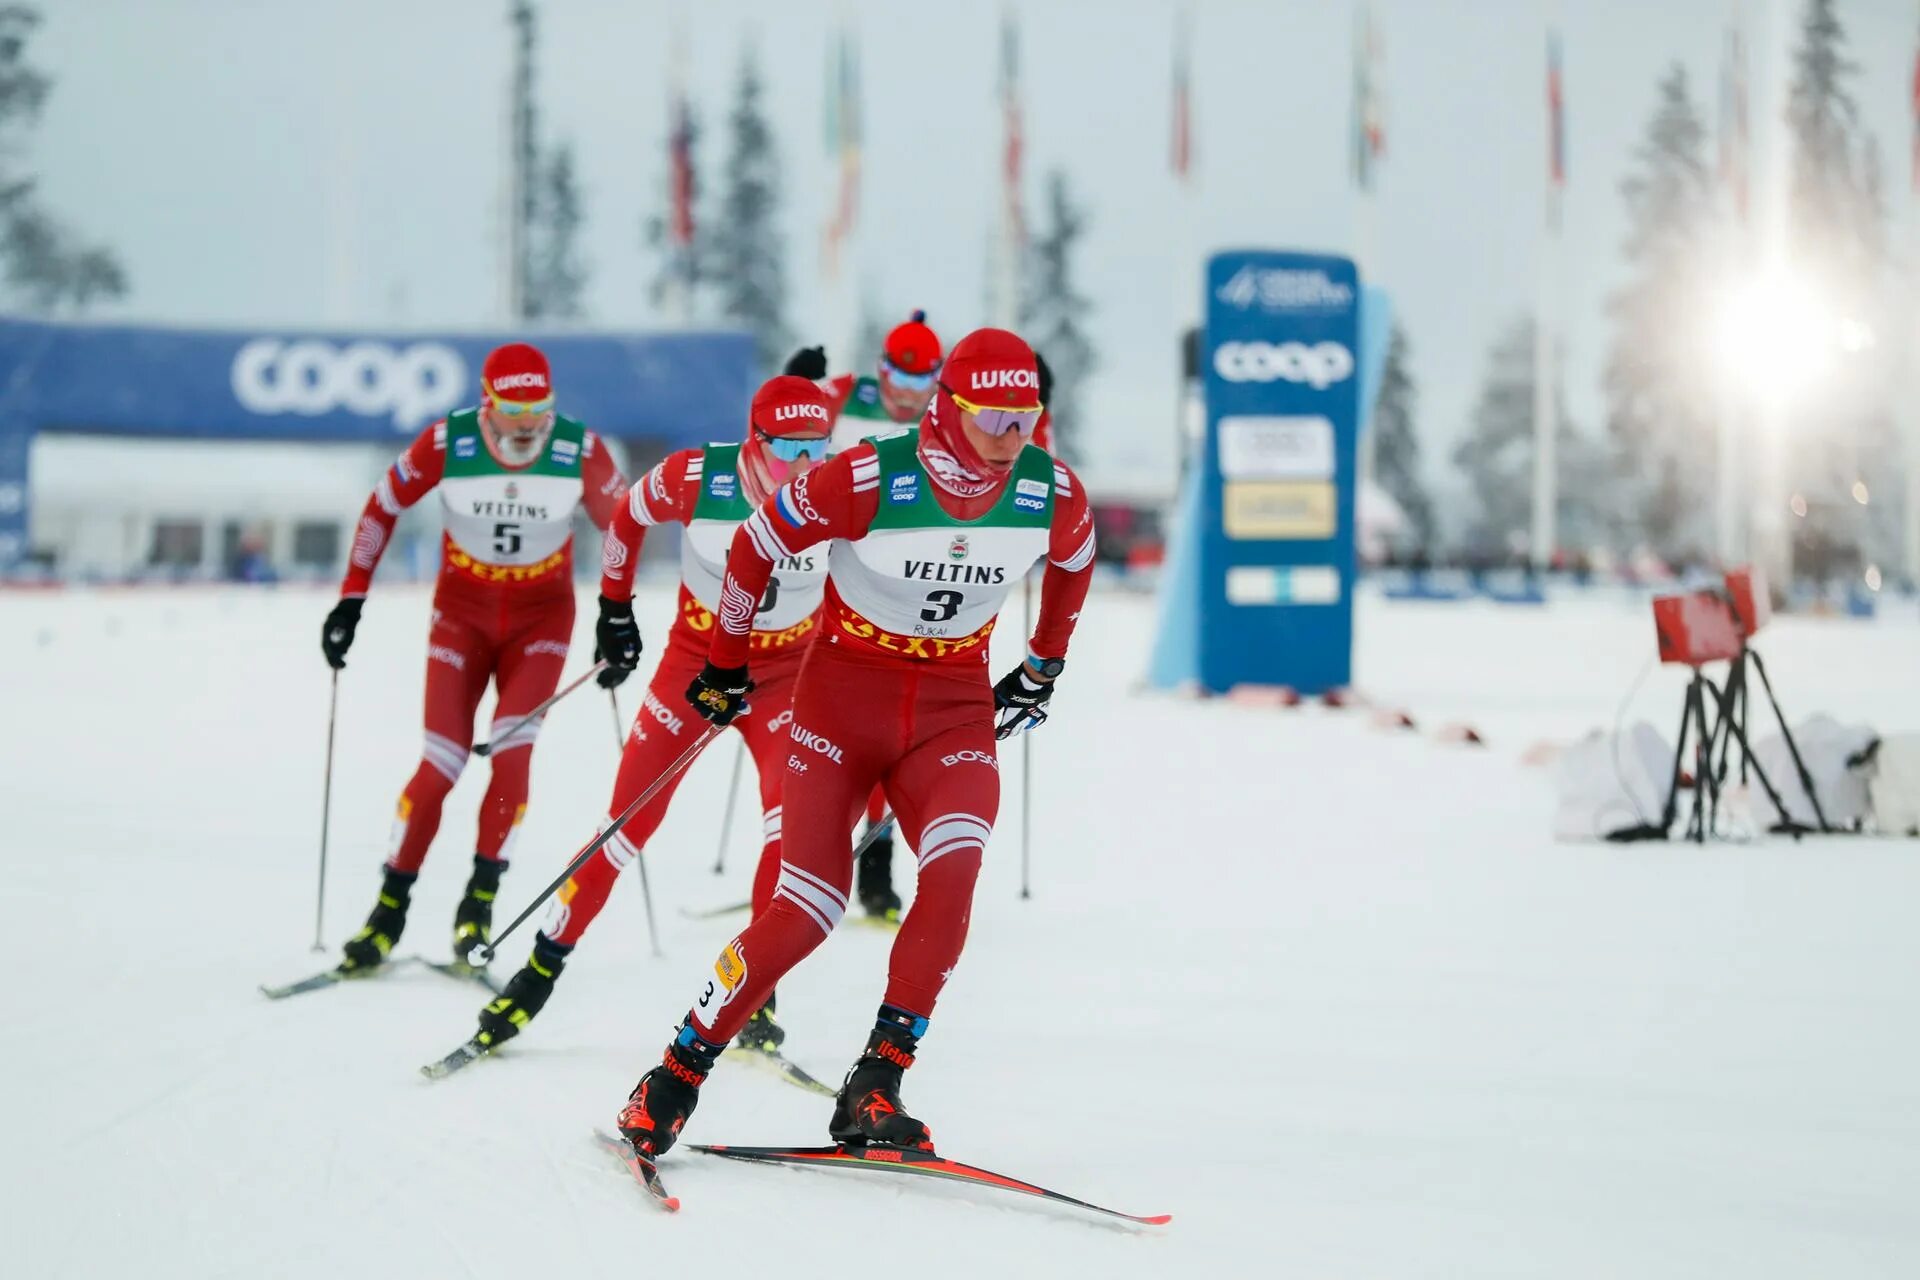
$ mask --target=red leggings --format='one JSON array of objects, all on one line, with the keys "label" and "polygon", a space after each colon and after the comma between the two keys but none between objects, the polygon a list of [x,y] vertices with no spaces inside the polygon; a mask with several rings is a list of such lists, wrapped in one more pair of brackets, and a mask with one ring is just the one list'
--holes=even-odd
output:
[{"label": "red leggings", "polygon": [[[497,686],[497,703],[487,737],[492,740],[490,785],[481,805],[476,853],[480,858],[507,860],[527,803],[531,753],[541,722],[514,724],[556,691],[567,655],[574,621],[574,599],[569,585],[566,592],[510,606],[495,602],[483,607],[437,594],[430,632],[424,703],[425,734],[421,761],[399,800],[387,865],[398,872],[418,873],[440,823],[443,803],[463,770],[474,734],[474,714],[491,676]],[[511,736],[502,742],[495,736],[511,728]]]},{"label": "red leggings", "polygon": [[974,886],[998,806],[999,782],[991,691],[983,666],[974,661],[938,662],[866,655],[843,647],[830,635],[811,647],[794,689],[783,798],[785,836],[778,880],[770,906],[725,948],[691,1010],[696,1031],[711,1043],[728,1043],[786,973],[823,941],[844,914],[852,873],[849,835],[879,783],[898,816],[901,832],[914,846],[919,868],[916,895],[893,945],[885,1003],[928,1017],[965,944]]},{"label": "red leggings", "polygon": [[[782,828],[781,788],[790,716],[789,705],[802,650],[797,648],[754,664],[755,689],[749,699],[750,713],[734,721],[758,772],[763,820],[763,846],[754,881],[753,902],[756,916],[771,898],[779,871]],[[620,813],[674,761],[706,726],[687,703],[684,693],[704,664],[704,652],[686,653],[674,647],[664,655],[650,683],[624,751],[608,809],[609,820]],[[664,786],[559,892],[542,931],[551,940],[569,947],[576,945],[605,902],[620,871],[638,856],[663,819],[684,771]]]}]

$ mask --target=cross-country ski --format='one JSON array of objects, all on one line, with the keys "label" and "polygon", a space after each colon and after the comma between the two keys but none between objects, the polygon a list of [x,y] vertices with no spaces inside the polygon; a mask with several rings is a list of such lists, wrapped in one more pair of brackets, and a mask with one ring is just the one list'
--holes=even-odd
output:
[{"label": "cross-country ski", "polygon": [[693,1144],[691,1150],[739,1161],[803,1168],[853,1169],[879,1174],[921,1176],[957,1182],[988,1189],[1013,1192],[1144,1225],[1161,1226],[1172,1222],[1173,1214],[1136,1215],[1097,1205],[1038,1185],[942,1157],[930,1151],[893,1147],[840,1145],[796,1148]]}]

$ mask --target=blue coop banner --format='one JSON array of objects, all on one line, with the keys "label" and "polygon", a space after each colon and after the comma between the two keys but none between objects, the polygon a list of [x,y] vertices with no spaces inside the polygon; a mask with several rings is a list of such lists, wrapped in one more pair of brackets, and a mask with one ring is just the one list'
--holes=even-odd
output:
[{"label": "blue coop banner", "polygon": [[645,438],[675,446],[736,437],[755,384],[752,340],[744,333],[398,333],[207,330],[0,320],[0,570],[21,559],[27,548],[30,440],[37,432],[51,430],[181,439],[390,443],[396,450],[423,427],[479,396],[479,367],[487,350],[505,341],[532,339],[550,358],[560,408],[610,438]]}]

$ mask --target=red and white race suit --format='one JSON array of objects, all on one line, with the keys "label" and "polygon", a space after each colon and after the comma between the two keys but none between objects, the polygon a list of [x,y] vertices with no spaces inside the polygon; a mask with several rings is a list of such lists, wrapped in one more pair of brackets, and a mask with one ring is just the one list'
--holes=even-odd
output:
[{"label": "red and white race suit", "polygon": [[571,543],[572,513],[582,502],[596,527],[608,526],[626,483],[597,435],[562,417],[541,457],[518,472],[491,461],[469,409],[423,430],[375,487],[360,517],[341,595],[364,597],[400,513],[438,489],[447,525],[428,641],[422,758],[399,799],[387,864],[393,871],[418,872],[438,827],[444,800],[463,771],[474,736],[474,714],[490,678],[496,685],[490,784],[480,808],[476,856],[505,861],[526,807],[531,750],[540,727],[538,719],[514,725],[555,691],[569,650],[574,620]]}]

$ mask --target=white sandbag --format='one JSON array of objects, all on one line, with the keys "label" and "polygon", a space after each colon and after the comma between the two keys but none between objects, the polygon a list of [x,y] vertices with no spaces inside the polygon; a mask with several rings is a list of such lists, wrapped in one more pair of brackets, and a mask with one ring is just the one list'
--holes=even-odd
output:
[{"label": "white sandbag", "polygon": [[[1793,728],[1793,737],[1813,783],[1829,827],[1854,830],[1865,824],[1872,812],[1867,768],[1851,766],[1848,762],[1864,753],[1878,735],[1866,725],[1844,725],[1825,713],[1813,715]],[[1777,733],[1754,742],[1755,757],[1773,784],[1793,821],[1807,827],[1818,827],[1814,809],[1799,778],[1784,738]],[[1754,810],[1770,827],[1778,815],[1767,814],[1768,804],[1755,785]],[[1764,704],[1755,707],[1756,722]]]},{"label": "white sandbag", "polygon": [[1554,823],[1554,838],[1569,841],[1602,840],[1617,833],[1660,824],[1671,776],[1674,749],[1651,724],[1642,720],[1618,736],[1595,731],[1567,748],[1553,767],[1557,802]]},{"label": "white sandbag", "polygon": [[1906,734],[1883,738],[1876,755],[1869,788],[1877,831],[1890,835],[1920,835],[1920,735]]}]

